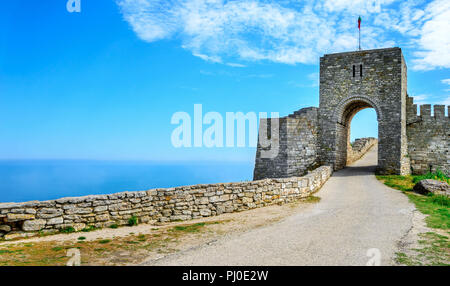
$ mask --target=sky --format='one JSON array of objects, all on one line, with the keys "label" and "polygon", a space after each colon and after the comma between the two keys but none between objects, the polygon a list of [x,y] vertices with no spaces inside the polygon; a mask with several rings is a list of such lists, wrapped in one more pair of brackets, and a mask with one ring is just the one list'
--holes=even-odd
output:
[{"label": "sky", "polygon": [[[304,107],[319,105],[318,72],[319,59],[323,54],[357,50],[357,18],[362,17],[362,49],[401,47],[408,65],[408,92],[417,103],[450,104],[450,0],[418,1],[377,0],[275,1],[238,0],[234,1],[206,0],[80,0],[82,11],[69,13],[66,0],[42,1],[15,0],[0,2],[0,159],[73,159],[183,161],[254,161],[255,147],[237,148],[175,148],[171,142],[171,134],[177,126],[170,123],[173,114],[180,111],[193,114],[195,104],[202,104],[203,112],[217,112],[225,117],[225,112],[278,112],[282,117]],[[351,139],[368,136],[377,137],[376,114],[371,108],[357,113],[352,122]]]}]

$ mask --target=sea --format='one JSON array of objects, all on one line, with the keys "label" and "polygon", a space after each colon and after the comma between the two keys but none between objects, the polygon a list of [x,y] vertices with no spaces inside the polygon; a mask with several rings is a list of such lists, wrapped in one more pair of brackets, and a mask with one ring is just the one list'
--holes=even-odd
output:
[{"label": "sea", "polygon": [[247,181],[252,180],[253,170],[253,162],[164,162],[142,161],[101,161],[79,160],[0,160],[0,202],[23,202],[37,200],[49,200],[67,197],[72,197],[96,194],[108,194],[126,191],[136,191],[190,185]]}]

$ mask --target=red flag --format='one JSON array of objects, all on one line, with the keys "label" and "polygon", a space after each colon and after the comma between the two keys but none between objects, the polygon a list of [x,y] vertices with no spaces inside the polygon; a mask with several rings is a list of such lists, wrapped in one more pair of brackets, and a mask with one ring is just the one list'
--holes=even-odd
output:
[{"label": "red flag", "polygon": [[361,27],[361,17],[359,17],[358,20],[358,29],[362,28]]}]

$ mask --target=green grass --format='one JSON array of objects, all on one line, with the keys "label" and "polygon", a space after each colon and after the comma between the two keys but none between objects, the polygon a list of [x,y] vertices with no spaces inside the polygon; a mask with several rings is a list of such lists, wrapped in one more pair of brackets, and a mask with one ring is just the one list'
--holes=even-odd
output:
[{"label": "green grass", "polygon": [[312,196],[312,195],[307,197],[302,201],[309,203],[316,203],[320,202],[321,198],[316,196]]},{"label": "green grass", "polygon": [[99,228],[97,228],[92,225],[90,225],[81,230],[83,232],[89,232],[97,230]]},{"label": "green grass", "polygon": [[62,233],[71,233],[75,232],[75,229],[74,228],[69,226],[69,227],[64,228],[59,231]]},{"label": "green grass", "polygon": [[172,228],[172,231],[191,232],[189,233],[199,232],[201,228],[205,226],[207,224],[205,223],[196,223],[196,224],[180,226],[176,226]]},{"label": "green grass", "polygon": [[84,240],[87,238],[83,236],[81,236],[77,238],[79,239],[77,240]]},{"label": "green grass", "polygon": [[135,216],[133,216],[129,218],[128,223],[129,226],[137,226],[138,224],[138,218]]},{"label": "green grass", "polygon": [[443,173],[443,172],[438,169],[435,173],[430,173],[430,172],[424,175],[419,175],[413,176],[413,183],[417,183],[422,180],[425,179],[432,179],[442,181],[447,183],[450,184],[450,178]]},{"label": "green grass", "polygon": [[[414,185],[421,180],[426,179],[433,179],[443,181],[449,183],[449,178],[438,170],[437,172],[419,176],[415,175],[405,176],[392,175],[388,176],[377,176],[377,178],[389,187],[402,191],[416,207],[420,212],[427,215],[425,219],[427,226],[431,228],[444,230],[450,234],[450,198],[444,195],[436,195],[431,193],[427,195],[422,195],[412,192]],[[418,234],[422,239],[418,242],[423,247],[411,250],[412,254],[400,253],[396,253],[396,260],[399,264],[406,265],[445,265],[449,266],[450,256],[450,243],[448,237],[434,232]]]},{"label": "green grass", "polygon": [[117,224],[113,224],[109,226],[111,229],[117,229],[119,226]]},{"label": "green grass", "polygon": [[0,250],[0,255],[3,254],[8,254],[13,252],[9,250],[8,250]]},{"label": "green grass", "polygon": [[[390,176],[377,176],[378,179],[388,186],[402,191],[407,195],[411,202],[415,204],[417,209],[424,214],[428,215],[426,219],[427,226],[433,228],[437,228],[446,230],[450,229],[450,198],[443,195],[435,195],[431,193],[426,196],[417,194],[411,191],[416,183],[413,182],[425,176],[429,177],[431,175],[428,174],[423,176],[412,175],[408,176],[388,175]],[[441,173],[434,173],[433,176],[438,179],[445,180],[449,178]]]},{"label": "green grass", "polygon": [[446,230],[450,229],[450,198],[442,195],[433,195],[431,194],[426,196],[420,195],[413,193],[406,192],[406,194],[410,200],[415,204],[417,209],[424,214],[428,215],[425,220],[428,227],[442,229]]},{"label": "green grass", "polygon": [[419,243],[423,247],[419,248],[413,249],[414,255],[408,255],[404,253],[396,253],[396,261],[400,264],[411,266],[419,266],[423,265],[438,266],[450,266],[449,262],[450,260],[450,243],[447,236],[440,235],[436,233],[432,232],[428,232],[419,234],[420,238]]},{"label": "green grass", "polygon": [[102,244],[106,244],[111,242],[111,240],[109,239],[102,239],[104,240],[100,240],[99,243]]}]

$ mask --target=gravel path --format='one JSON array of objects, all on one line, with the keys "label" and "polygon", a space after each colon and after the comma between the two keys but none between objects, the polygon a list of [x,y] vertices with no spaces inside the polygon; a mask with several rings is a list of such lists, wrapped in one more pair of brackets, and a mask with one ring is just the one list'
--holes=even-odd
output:
[{"label": "gravel path", "polygon": [[143,265],[366,265],[370,258],[367,254],[368,249],[377,248],[381,255],[381,265],[391,265],[397,248],[397,244],[407,233],[411,227],[414,207],[402,193],[386,187],[375,178],[374,171],[377,160],[377,149],[375,145],[363,158],[352,165],[335,173],[317,194],[322,200],[313,207],[303,209],[277,223],[238,234],[225,236],[213,243],[167,256],[158,260],[149,260]]}]

